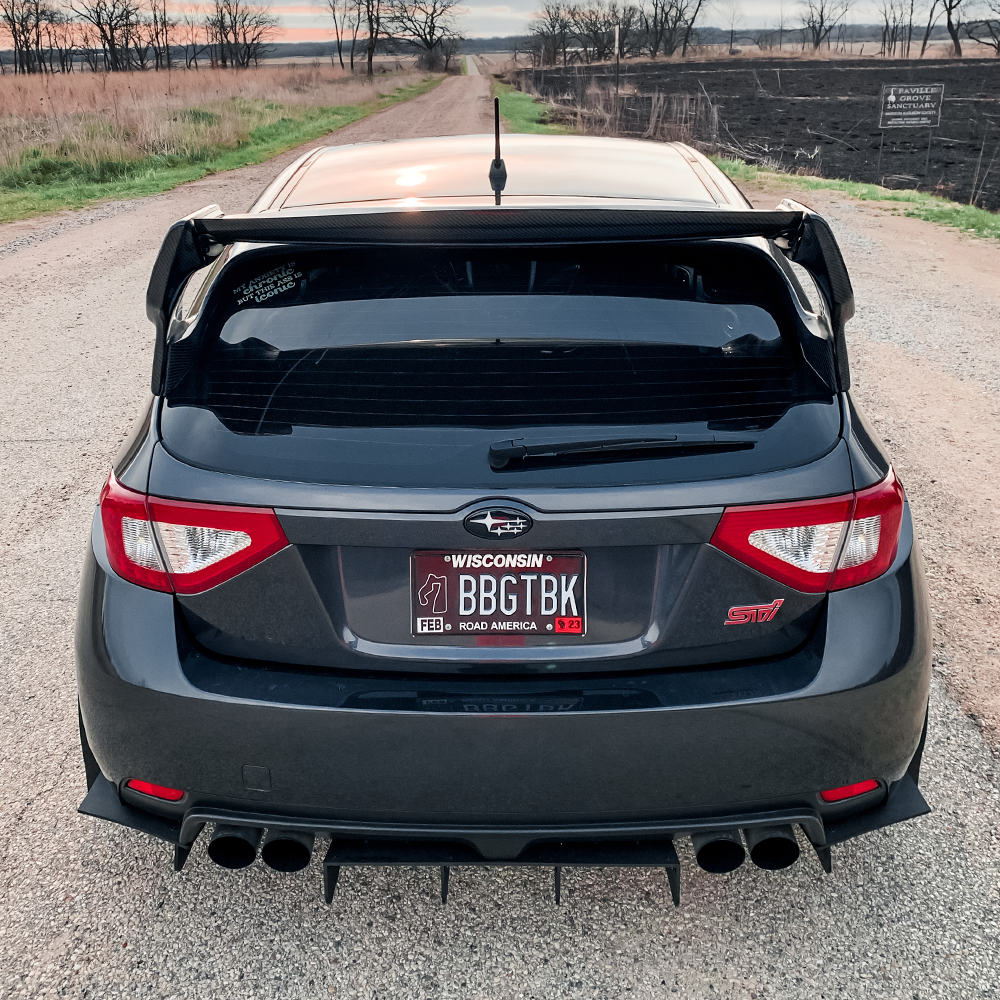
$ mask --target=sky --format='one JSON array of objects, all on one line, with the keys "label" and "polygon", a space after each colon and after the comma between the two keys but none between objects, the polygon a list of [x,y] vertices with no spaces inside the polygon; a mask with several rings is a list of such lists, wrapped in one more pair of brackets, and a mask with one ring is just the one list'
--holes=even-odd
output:
[{"label": "sky", "polygon": [[[538,7],[538,0],[513,0],[505,5],[490,5],[471,2],[465,4],[467,12],[460,20],[460,29],[466,37],[502,36],[525,33],[531,12]],[[291,6],[273,6],[273,10],[281,18],[285,41],[326,40],[330,38],[329,17],[314,6],[303,4]],[[781,0],[739,0],[747,26],[777,25]],[[874,23],[879,19],[874,9],[874,0],[862,0],[852,10],[850,17],[854,23]],[[799,4],[794,0],[785,0],[786,23],[796,27]],[[725,18],[717,9],[710,9],[702,22],[707,25],[721,25]]]}]

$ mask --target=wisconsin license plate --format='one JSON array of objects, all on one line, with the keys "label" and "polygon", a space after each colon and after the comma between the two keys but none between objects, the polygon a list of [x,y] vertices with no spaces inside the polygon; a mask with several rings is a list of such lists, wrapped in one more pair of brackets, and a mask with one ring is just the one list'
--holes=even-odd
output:
[{"label": "wisconsin license plate", "polygon": [[421,637],[488,636],[582,636],[586,634],[586,558],[582,552],[537,551],[418,551],[411,554],[411,634]]}]

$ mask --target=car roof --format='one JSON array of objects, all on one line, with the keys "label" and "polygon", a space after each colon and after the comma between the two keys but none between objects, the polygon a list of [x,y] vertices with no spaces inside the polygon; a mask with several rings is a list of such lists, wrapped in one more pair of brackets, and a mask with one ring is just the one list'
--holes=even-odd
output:
[{"label": "car roof", "polygon": [[[749,207],[725,174],[703,156],[684,144],[583,136],[551,136],[516,134],[501,136],[501,153],[508,171],[503,204],[530,206],[585,204],[599,206],[671,203],[686,207]],[[255,205],[255,211],[274,210],[289,211],[378,204],[382,207],[473,207],[495,203],[487,174],[495,151],[493,135],[473,135],[325,147],[312,151],[282,174]]]}]

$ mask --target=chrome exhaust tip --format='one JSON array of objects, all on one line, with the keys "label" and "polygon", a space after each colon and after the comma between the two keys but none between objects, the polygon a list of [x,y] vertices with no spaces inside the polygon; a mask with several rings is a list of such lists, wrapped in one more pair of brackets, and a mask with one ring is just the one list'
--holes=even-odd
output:
[{"label": "chrome exhaust tip", "polygon": [[745,829],[744,833],[752,862],[759,868],[770,871],[782,870],[794,864],[799,859],[800,849],[791,825]]},{"label": "chrome exhaust tip", "polygon": [[261,850],[261,859],[273,870],[281,872],[298,872],[309,865],[314,845],[314,834],[286,829],[269,829]]},{"label": "chrome exhaust tip", "polygon": [[739,830],[715,830],[694,834],[691,838],[697,862],[702,869],[713,874],[724,874],[734,871],[743,864],[746,856]]},{"label": "chrome exhaust tip", "polygon": [[263,831],[259,828],[217,825],[208,847],[208,855],[216,864],[229,869],[240,869],[251,865],[255,860]]}]

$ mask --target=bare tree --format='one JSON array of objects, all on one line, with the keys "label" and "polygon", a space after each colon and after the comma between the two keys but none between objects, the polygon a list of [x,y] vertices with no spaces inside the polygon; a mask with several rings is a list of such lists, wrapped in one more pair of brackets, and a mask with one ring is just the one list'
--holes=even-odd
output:
[{"label": "bare tree", "polygon": [[205,29],[203,20],[191,13],[185,13],[177,27],[184,51],[185,68],[198,68],[198,57],[208,46],[205,36]]},{"label": "bare tree", "polygon": [[616,3],[605,0],[594,0],[594,2],[569,8],[573,32],[582,49],[586,62],[601,61],[612,58],[614,54],[614,30],[619,21],[619,13]]},{"label": "bare tree", "polygon": [[530,40],[522,36],[514,36],[512,38],[510,48],[513,66],[516,67],[518,63],[519,54],[523,53],[530,44]]},{"label": "bare tree", "polygon": [[723,24],[729,33],[729,53],[734,55],[735,43],[737,35],[744,22],[744,13],[740,0],[718,0],[717,7],[723,20]]},{"label": "bare tree", "polygon": [[555,65],[561,52],[564,66],[566,62],[567,41],[572,28],[572,21],[567,7],[558,0],[544,3],[540,9],[532,13],[529,28],[533,48],[537,55],[539,66]]},{"label": "bare tree", "polygon": [[279,22],[270,12],[268,8],[248,4],[241,0],[214,0],[212,8],[204,20],[213,61],[224,67],[244,68],[252,65],[257,65],[274,34]]},{"label": "bare tree", "polygon": [[437,69],[444,59],[442,47],[446,40],[457,36],[456,22],[460,0],[389,0],[384,19],[385,26],[394,38],[418,52],[418,64],[429,70]]},{"label": "bare tree", "polygon": [[778,8],[778,22],[777,26],[778,36],[778,47],[780,52],[783,46],[783,37],[788,28],[789,19],[786,5],[784,0],[780,0]]},{"label": "bare tree", "polygon": [[91,72],[99,72],[102,57],[96,32],[91,25],[85,23],[80,26],[80,51],[84,61]]},{"label": "bare tree", "polygon": [[47,68],[43,57],[42,46],[43,28],[51,13],[47,5],[39,0],[0,0],[0,23],[11,39],[14,56],[14,74],[44,73]]},{"label": "bare tree", "polygon": [[655,59],[664,43],[667,32],[670,15],[677,6],[669,0],[649,0],[641,9],[645,46],[651,59]]},{"label": "bare tree", "polygon": [[965,29],[967,36],[974,41],[992,48],[996,56],[1000,57],[1000,0],[987,0],[986,5],[989,12],[998,16],[965,22]]},{"label": "bare tree", "polygon": [[172,69],[171,46],[174,34],[178,26],[178,21],[169,13],[166,0],[149,0],[149,18],[147,24],[147,33],[153,52],[155,69]]},{"label": "bare tree", "polygon": [[962,17],[963,13],[962,6],[964,0],[940,0],[942,8],[946,16],[946,26],[955,48],[955,55],[959,58],[963,56],[961,45],[960,35],[963,25]]},{"label": "bare tree", "polygon": [[133,68],[134,61],[131,46],[136,26],[141,19],[136,0],[70,0],[69,8],[78,19],[93,28],[97,42],[100,46],[104,69],[113,72],[123,71]]},{"label": "bare tree", "polygon": [[333,21],[337,53],[341,69],[345,68],[343,51],[351,16],[357,13],[357,3],[352,0],[317,0],[317,4],[329,13]]},{"label": "bare tree", "polygon": [[[909,58],[911,53],[912,40],[913,36],[915,7],[916,0],[908,0],[908,9],[905,41],[902,47],[903,54],[905,58]],[[905,4],[907,0],[902,0]]]},{"label": "bare tree", "polygon": [[801,18],[803,29],[814,50],[818,50],[822,43],[827,40],[833,29],[846,15],[852,5],[853,0],[803,0]]},{"label": "bare tree", "polygon": [[641,8],[633,4],[623,4],[620,10],[618,23],[619,31],[619,39],[617,56],[621,58],[633,57],[641,55],[644,40],[643,29],[643,21]]},{"label": "bare tree", "polygon": [[348,25],[352,34],[350,53],[349,58],[350,67],[352,74],[354,70],[356,47],[362,21],[363,11],[363,6],[361,0],[350,0],[351,4]]},{"label": "bare tree", "polygon": [[453,34],[445,38],[441,45],[440,50],[444,62],[443,67],[445,73],[449,72],[452,61],[461,54],[462,45],[464,38],[458,34]]},{"label": "bare tree", "polygon": [[373,59],[380,38],[386,34],[387,20],[390,14],[390,8],[391,0],[359,0],[359,24],[363,22],[367,30],[366,47],[367,75],[373,77]]},{"label": "bare tree", "polygon": [[690,15],[686,19],[685,29],[682,46],[682,58],[686,56],[688,47],[694,36],[697,19],[704,5],[704,0],[693,0],[693,4],[686,8]]},{"label": "bare tree", "polygon": [[693,9],[688,0],[649,0],[640,10],[643,24],[645,46],[653,59],[661,49],[665,55],[672,56],[683,43],[689,31]]},{"label": "bare tree", "polygon": [[922,42],[920,57],[922,58],[925,53],[930,37],[932,31],[938,18],[940,17],[939,0],[932,0],[928,13],[928,18]]},{"label": "bare tree", "polygon": [[60,72],[73,72],[77,42],[78,25],[63,11],[56,9],[49,12],[49,16],[44,26],[49,58],[49,72],[55,72],[54,55],[58,60],[58,68]]},{"label": "bare tree", "polygon": [[615,58],[615,33],[617,27],[619,43],[618,56],[625,57],[647,54],[654,59],[660,52],[671,56],[680,48],[685,56],[694,34],[695,23],[707,0],[643,0],[639,3],[619,4],[618,0],[599,0],[569,5],[559,0],[544,0],[543,5],[532,14],[528,37],[518,41],[517,49],[530,55],[533,67],[570,63],[578,59],[588,63]]},{"label": "bare tree", "polygon": [[881,29],[881,44],[880,55],[884,57],[896,56],[897,46],[904,47],[905,31],[907,8],[907,0],[879,0],[879,10],[882,22]]}]

